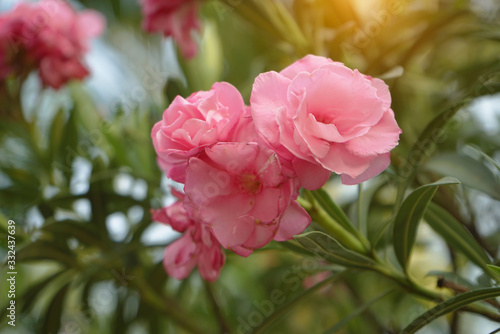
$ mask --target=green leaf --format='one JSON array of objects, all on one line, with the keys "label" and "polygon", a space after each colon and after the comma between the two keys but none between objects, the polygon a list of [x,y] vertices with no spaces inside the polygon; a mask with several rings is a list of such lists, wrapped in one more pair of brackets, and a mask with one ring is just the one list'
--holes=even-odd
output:
[{"label": "green leaf", "polygon": [[324,209],[327,214],[341,225],[348,231],[354,235],[357,235],[357,231],[353,224],[343,210],[335,203],[324,189],[318,189],[318,190],[310,192],[319,205]]},{"label": "green leaf", "polygon": [[492,158],[478,148],[472,145],[466,145],[465,148],[473,152],[496,168],[500,173],[500,165]]},{"label": "green leaf", "polygon": [[411,193],[404,201],[398,211],[394,223],[393,235],[394,243],[394,249],[398,260],[401,266],[406,270],[409,257],[416,239],[416,233],[418,225],[421,220],[428,205],[440,185],[455,184],[459,183],[459,181],[453,178],[444,178],[434,183],[425,185],[418,188]]},{"label": "green leaf", "polygon": [[166,84],[164,88],[165,95],[166,95],[169,103],[170,103],[176,98],[174,97],[180,96],[186,98],[190,95],[189,94],[188,90],[185,86],[180,79],[175,78],[172,78],[168,79]]},{"label": "green leaf", "polygon": [[30,289],[23,293],[21,298],[23,301],[22,308],[22,312],[25,313],[32,307],[33,303],[37,301],[37,297],[42,290],[49,284],[66,271],[60,270],[51,275],[44,279],[40,282],[38,282],[28,288]]},{"label": "green leaf", "polygon": [[448,272],[436,270],[433,270],[429,272],[428,271],[427,276],[432,276],[445,279],[450,282],[454,284],[458,284],[469,289],[470,290],[483,287],[490,287],[488,286],[483,286],[475,285],[466,279],[458,275],[457,273],[453,272]]},{"label": "green leaf", "polygon": [[324,332],[324,334],[330,334],[338,332],[341,329],[350,321],[361,314],[378,301],[388,295],[394,291],[394,288],[390,288],[375,297],[362,305],[353,312],[346,317],[344,318],[335,325],[329,329]]},{"label": "green leaf", "polygon": [[74,258],[73,253],[66,250],[58,247],[54,244],[50,242],[42,240],[38,240],[23,248],[16,254],[17,256],[16,260],[20,262],[32,261],[37,260],[54,260],[64,264],[69,267],[73,267],[76,263],[76,259]]},{"label": "green leaf", "polygon": [[57,155],[57,152],[59,152],[63,137],[64,136],[66,119],[65,113],[63,109],[60,109],[55,115],[52,120],[52,123],[50,128],[49,137],[49,144],[48,148],[49,156],[49,163],[51,163]]},{"label": "green leaf", "polygon": [[58,235],[66,237],[66,238],[73,237],[82,242],[88,245],[94,245],[104,247],[104,245],[98,234],[89,227],[93,225],[78,222],[71,220],[65,220],[61,221],[58,221],[44,225],[42,230]]},{"label": "green leaf", "polygon": [[495,273],[496,277],[494,277],[497,282],[500,283],[500,279],[499,281],[500,275],[500,267],[493,265],[487,265],[491,272]]},{"label": "green leaf", "polygon": [[[362,191],[362,193],[357,195],[362,199],[360,207],[358,209],[358,223],[360,231],[364,235],[368,235],[368,230],[367,226],[368,222],[368,218],[370,210],[370,206],[374,196],[381,187],[388,181],[383,177],[378,177],[375,181],[369,188],[365,190],[360,184],[360,188]],[[359,200],[357,205],[359,206]]]},{"label": "green leaf", "polygon": [[58,333],[61,326],[61,316],[63,311],[64,303],[69,286],[71,281],[64,285],[56,294],[52,300],[46,312],[44,317],[44,321],[42,325],[42,333]]},{"label": "green leaf", "polygon": [[495,287],[491,288],[487,288],[479,289],[463,293],[449,299],[437,305],[428,311],[422,314],[414,320],[406,327],[402,330],[401,334],[411,334],[416,332],[423,327],[439,317],[448,313],[459,309],[474,302],[494,298],[500,295],[500,287]]},{"label": "green leaf", "polygon": [[294,237],[304,248],[316,255],[318,255],[332,263],[338,264],[346,267],[361,268],[368,268],[374,266],[375,262],[368,258],[345,248],[337,241],[325,233],[317,231],[313,231],[300,235]]},{"label": "green leaf", "polygon": [[490,259],[484,250],[466,229],[449,213],[444,209],[433,203],[432,202],[425,214],[425,219],[429,226],[437,233],[443,237],[445,241],[456,249],[463,253],[466,257],[488,273],[492,274],[487,265],[491,263]]},{"label": "green leaf", "polygon": [[500,201],[500,181],[492,171],[483,163],[471,157],[454,153],[445,153],[436,156],[429,160],[425,166],[426,169],[442,175],[446,175],[455,177],[460,180],[463,184],[469,187],[483,192]]},{"label": "green leaf", "polygon": [[470,101],[466,99],[452,106],[436,116],[426,127],[412,146],[405,162],[399,169],[399,175],[403,178],[398,188],[398,192],[396,206],[397,208],[402,203],[406,190],[412,182],[417,171],[422,164],[430,155],[436,143],[440,138],[446,125],[461,108]]}]

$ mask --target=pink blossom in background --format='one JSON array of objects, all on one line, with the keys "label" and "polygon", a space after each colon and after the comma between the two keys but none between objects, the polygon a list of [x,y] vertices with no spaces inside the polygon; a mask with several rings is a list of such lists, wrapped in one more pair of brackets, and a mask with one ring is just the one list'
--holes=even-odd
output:
[{"label": "pink blossom in background", "polygon": [[304,209],[296,202],[298,187],[296,180],[285,177],[277,156],[273,151],[252,141],[251,143],[219,143],[205,150],[204,154],[190,159],[184,188],[189,204],[185,206],[192,216],[208,225],[217,239],[224,248],[230,249],[243,256],[248,256],[253,250],[264,246],[273,239],[279,241],[287,240],[300,233],[309,225],[311,219]]},{"label": "pink blossom in background", "polygon": [[10,74],[25,76],[33,70],[38,69],[43,84],[58,89],[72,79],[82,79],[90,73],[82,62],[85,54],[88,50],[90,39],[99,35],[104,29],[105,21],[102,15],[92,10],[86,10],[78,13],[66,2],[58,0],[43,0],[36,3],[21,3],[11,11],[0,15],[0,80],[5,79]]},{"label": "pink blossom in background", "polygon": [[251,98],[252,114],[256,129],[262,138],[284,159],[290,160],[303,187],[314,190],[322,186],[328,178],[330,171],[341,175],[343,184],[357,184],[375,176],[383,171],[390,164],[390,152],[398,143],[401,131],[396,122],[391,107],[391,98],[387,85],[381,80],[369,77],[327,58],[308,55],[278,73],[269,72],[259,75],[255,81]]},{"label": "pink blossom in background", "polygon": [[177,96],[163,114],[163,119],[154,125],[151,136],[158,156],[158,162],[161,168],[167,172],[167,176],[176,182],[184,182],[188,159],[197,155],[205,148],[218,142],[233,141],[237,136],[256,137],[253,127],[248,109],[245,105],[240,93],[230,83],[215,83],[210,91],[203,91],[194,93],[186,99]]},{"label": "pink blossom in background", "polygon": [[192,35],[192,31],[196,30],[200,30],[201,23],[198,15],[199,9],[199,0],[141,0],[142,11],[144,16],[143,27],[147,32],[161,32],[165,36],[171,36],[177,42],[184,57],[191,58],[195,56],[197,52],[197,45],[193,39]]},{"label": "pink blossom in background", "polygon": [[197,222],[192,219],[184,208],[182,199],[168,207],[158,210],[152,210],[153,220],[170,225],[173,229],[184,234],[178,239],[167,246],[165,250],[163,264],[167,273],[171,276],[177,279],[183,279],[187,277],[196,266],[197,266],[201,276],[208,281],[215,281],[218,277],[221,269],[225,262],[225,255],[219,243],[212,234],[208,226]]}]

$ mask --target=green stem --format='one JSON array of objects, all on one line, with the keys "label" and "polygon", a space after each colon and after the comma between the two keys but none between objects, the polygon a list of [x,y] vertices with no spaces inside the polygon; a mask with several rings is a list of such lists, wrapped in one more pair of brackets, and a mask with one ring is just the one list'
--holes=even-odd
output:
[{"label": "green stem", "polygon": [[[415,295],[438,303],[444,301],[443,295],[418,284],[415,280],[408,276],[406,276],[399,272],[387,266],[388,265],[377,260],[378,265],[372,268],[373,270],[394,281],[411,293]],[[472,304],[463,308],[463,310],[473,313],[478,314],[495,321],[500,321],[500,315],[497,313],[479,304]]]},{"label": "green stem", "polygon": [[339,223],[334,219],[319,205],[318,206],[313,195],[309,190],[304,192],[309,201],[307,202],[303,199],[299,198],[299,202],[308,213],[314,221],[333,237],[350,250],[363,254],[370,254],[370,246],[369,241],[354,228],[352,233],[356,232],[355,236],[348,231]]},{"label": "green stem", "polygon": [[363,188],[362,183],[358,183],[358,192],[357,211],[358,227],[361,232],[361,233],[366,234],[366,220],[363,214]]},{"label": "green stem", "polygon": [[368,254],[369,251],[364,245],[361,241],[344,229],[344,227],[342,226],[328,215],[322,208],[316,207],[312,207],[308,212],[313,220],[319,225],[334,238],[340,242],[343,245],[350,250],[357,252],[361,254]]}]

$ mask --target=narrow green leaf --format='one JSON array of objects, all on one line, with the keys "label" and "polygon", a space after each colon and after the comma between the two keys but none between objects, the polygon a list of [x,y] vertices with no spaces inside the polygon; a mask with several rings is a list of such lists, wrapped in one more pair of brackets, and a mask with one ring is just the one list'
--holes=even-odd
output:
[{"label": "narrow green leaf", "polygon": [[166,95],[169,103],[171,103],[177,96],[181,96],[185,98],[189,97],[189,93],[187,88],[183,82],[179,79],[175,78],[171,78],[169,79],[168,79],[166,84],[164,88],[165,95]]},{"label": "narrow green leaf", "polygon": [[416,239],[416,233],[418,225],[421,220],[428,205],[440,185],[455,184],[459,183],[459,181],[453,178],[444,178],[434,183],[425,185],[418,188],[411,193],[404,201],[398,211],[394,223],[393,235],[394,241],[394,249],[398,260],[401,266],[406,270],[409,257]]},{"label": "narrow green leaf", "polygon": [[94,225],[82,223],[76,221],[70,220],[65,220],[61,221],[58,221],[44,225],[42,230],[61,236],[67,237],[73,237],[82,242],[88,245],[104,246],[104,245],[97,232],[92,230],[91,226],[95,226]]},{"label": "narrow green leaf", "polygon": [[58,333],[61,326],[61,316],[63,311],[64,303],[69,286],[71,281],[62,286],[62,287],[56,294],[52,300],[45,314],[44,320],[42,326],[42,333]]},{"label": "narrow green leaf", "polygon": [[66,271],[60,270],[37,283],[29,287],[29,289],[21,295],[21,299],[23,302],[21,309],[23,313],[28,311],[32,307],[33,303],[37,301],[37,297],[42,290],[50,283]]},{"label": "narrow green leaf", "polygon": [[465,185],[469,187],[483,192],[500,201],[500,180],[484,163],[468,156],[454,153],[445,153],[436,156],[429,160],[425,166],[426,169],[442,175],[452,176],[460,180]]},{"label": "narrow green leaf", "polygon": [[116,307],[114,311],[114,315],[111,322],[111,332],[114,333],[123,333],[127,332],[127,325],[124,318],[125,304],[125,300],[121,295],[117,295],[117,302]]},{"label": "narrow green leaf", "polygon": [[363,235],[368,235],[368,230],[367,226],[368,222],[368,218],[370,210],[370,206],[374,196],[381,187],[386,183],[386,179],[383,177],[378,177],[375,181],[368,189],[363,189],[366,187],[360,187],[363,191],[358,196],[362,197],[361,206],[358,201],[358,206],[360,205],[358,209],[358,215],[359,229]]},{"label": "narrow green leaf", "polygon": [[500,267],[493,265],[487,265],[487,266],[490,270],[490,271],[495,273],[496,277],[494,277],[497,282],[500,283],[500,279],[499,281],[500,275]]},{"label": "narrow green leaf", "polygon": [[[453,246],[465,253],[466,256],[469,252],[471,254],[470,258],[471,260],[476,259],[480,262],[486,262],[490,263],[490,259],[484,250],[464,227],[461,223],[456,220],[449,212],[432,202],[427,212],[425,218],[430,227],[432,228]],[[466,249],[465,246],[469,246]]]},{"label": "narrow green leaf", "polygon": [[399,169],[400,177],[404,177],[399,184],[396,205],[397,208],[402,203],[407,188],[412,182],[417,171],[424,161],[429,158],[437,140],[440,138],[446,125],[463,106],[469,103],[470,99],[465,99],[459,103],[448,108],[434,118],[426,127],[410,150],[407,158],[404,164]]},{"label": "narrow green leaf", "polygon": [[437,233],[443,237],[445,241],[456,249],[463,253],[466,257],[488,273],[491,274],[491,272],[487,265],[491,263],[490,259],[484,250],[466,229],[449,213],[444,209],[433,203],[432,202],[425,215],[425,219],[429,226]]},{"label": "narrow green leaf", "polygon": [[325,211],[329,216],[335,220],[341,225],[348,231],[354,235],[358,234],[357,233],[356,229],[348,217],[342,209],[335,203],[324,189],[318,189],[318,190],[310,192],[317,202]]},{"label": "narrow green leaf", "polygon": [[53,118],[49,134],[49,144],[48,148],[49,156],[49,163],[51,163],[57,155],[57,153],[60,149],[62,143],[62,139],[64,135],[66,119],[65,113],[63,109],[60,109]]},{"label": "narrow green leaf", "polygon": [[472,145],[466,145],[466,149],[470,150],[475,153],[481,157],[486,161],[487,161],[493,166],[500,172],[500,164],[492,158],[478,148]]},{"label": "narrow green leaf", "polygon": [[16,254],[16,260],[20,262],[39,260],[54,260],[66,265],[66,266],[70,267],[74,266],[76,261],[72,253],[64,250],[58,247],[52,243],[47,241],[42,240],[38,240],[23,248],[18,252]]},{"label": "narrow green leaf", "polygon": [[292,240],[287,241],[283,242],[276,242],[280,247],[290,250],[298,254],[301,254],[307,256],[311,255],[311,253],[303,248],[301,245],[297,244],[297,241],[292,239]]},{"label": "narrow green leaf", "polygon": [[500,287],[494,287],[492,288],[487,288],[479,289],[463,293],[449,299],[437,305],[421,315],[414,320],[406,327],[402,330],[401,334],[411,334],[416,332],[420,329],[434,320],[441,316],[459,309],[474,302],[494,298],[500,295]]},{"label": "narrow green leaf", "polygon": [[456,272],[448,272],[436,270],[435,270],[428,272],[426,276],[433,276],[439,278],[443,278],[450,282],[454,283],[452,284],[457,284],[467,288],[470,290],[479,288],[484,287],[490,287],[488,286],[483,286],[475,285],[471,282],[455,273]]},{"label": "narrow green leaf", "polygon": [[330,334],[338,332],[341,329],[350,321],[361,314],[378,301],[388,295],[394,291],[394,288],[390,288],[375,297],[362,305],[353,312],[346,317],[344,318],[335,325],[329,329],[324,332],[324,334]]},{"label": "narrow green leaf", "polygon": [[306,249],[316,255],[318,255],[332,263],[338,264],[346,267],[363,268],[371,267],[376,264],[371,259],[349,250],[343,247],[340,243],[323,232],[315,231],[296,236],[295,239]]}]

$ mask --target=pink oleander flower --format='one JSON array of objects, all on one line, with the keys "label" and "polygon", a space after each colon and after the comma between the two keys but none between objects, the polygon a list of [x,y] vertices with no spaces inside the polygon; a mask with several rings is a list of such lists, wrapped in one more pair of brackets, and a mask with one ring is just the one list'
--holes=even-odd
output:
[{"label": "pink oleander flower", "polygon": [[364,75],[328,58],[309,55],[292,64],[279,73],[271,72],[260,74],[255,81],[251,97],[252,114],[257,132],[282,158],[290,161],[303,187],[312,190],[319,188],[326,182],[331,172],[341,174],[343,184],[357,184],[375,176],[387,168],[390,162],[390,152],[398,143],[401,131],[396,122],[391,107],[391,98],[387,85],[381,80]]},{"label": "pink oleander flower", "polygon": [[191,216],[201,221],[211,228],[213,233],[222,246],[246,257],[255,249],[262,247],[272,240],[282,241],[290,239],[295,235],[300,233],[310,224],[310,217],[302,207],[296,202],[298,186],[296,180],[285,176],[277,156],[273,151],[254,142],[249,143],[220,143],[205,149],[204,154],[190,159],[184,188],[187,198],[185,206]]},{"label": "pink oleander flower", "polygon": [[223,83],[215,83],[210,91],[202,91],[194,93],[186,99],[177,96],[163,114],[163,119],[154,125],[151,134],[154,146],[158,156],[158,162],[161,168],[167,172],[167,176],[176,182],[184,182],[188,159],[197,155],[207,147],[219,142],[239,140],[241,136],[245,136],[253,130],[253,125],[250,121],[249,109],[245,105],[243,99],[237,89],[230,84],[222,82]]},{"label": "pink oleander flower", "polygon": [[197,45],[193,39],[192,35],[192,31],[196,30],[200,30],[200,20],[198,15],[199,9],[199,0],[140,0],[144,17],[143,28],[149,32],[161,32],[166,36],[170,36],[177,42],[182,53],[187,58],[191,58],[195,56],[197,52]]},{"label": "pink oleander flower", "polygon": [[36,3],[21,3],[10,12],[0,15],[0,80],[5,79],[10,74],[25,76],[34,69],[38,69],[43,84],[58,89],[71,79],[82,79],[88,75],[88,71],[82,62],[83,58],[89,47],[89,40],[101,33],[105,25],[104,18],[98,12],[87,10],[78,13],[64,1],[56,0],[43,0]]},{"label": "pink oleander flower", "polygon": [[182,199],[172,205],[160,210],[152,210],[153,220],[170,225],[173,229],[184,234],[180,238],[169,244],[165,250],[163,264],[166,271],[170,276],[180,280],[189,276],[196,265],[201,275],[206,281],[215,281],[218,277],[221,269],[225,262],[225,255],[218,241],[212,234],[208,226],[197,222],[192,219],[184,208]]}]

